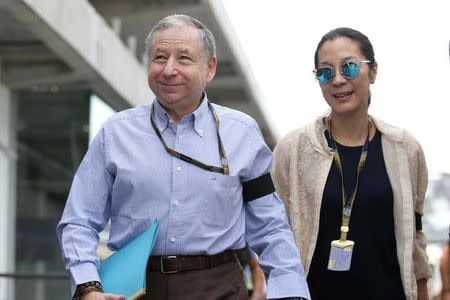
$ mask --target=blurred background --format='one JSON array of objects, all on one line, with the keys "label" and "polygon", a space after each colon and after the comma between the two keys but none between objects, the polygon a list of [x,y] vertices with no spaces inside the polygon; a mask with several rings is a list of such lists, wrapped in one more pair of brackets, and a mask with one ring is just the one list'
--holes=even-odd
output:
[{"label": "blurred background", "polygon": [[[147,61],[144,46],[146,34],[157,21],[168,14],[179,13],[192,15],[206,24],[216,37],[219,62],[216,78],[207,89],[208,97],[215,102],[244,111],[256,119],[269,146],[273,148],[278,140],[289,131],[306,124],[327,109],[312,74],[314,50],[321,36],[333,27],[348,26],[361,30],[371,38],[380,67],[377,82],[373,88],[371,112],[392,123],[410,130],[418,139],[424,148],[430,171],[429,185],[425,203],[423,224],[429,241],[428,250],[435,276],[429,283],[430,294],[438,294],[440,287],[438,267],[442,246],[447,240],[450,221],[450,160],[446,152],[449,148],[447,116],[450,106],[449,77],[450,4],[446,1],[399,1],[394,4],[376,4],[371,1],[324,1],[314,4],[297,1],[173,0],[0,0],[0,300],[27,299],[46,300],[69,299],[69,284],[54,231],[65,204],[72,178],[90,142],[105,119],[116,112],[133,106],[150,104],[154,97],[147,85],[146,67]],[[102,235],[99,256],[107,256],[106,244],[107,229]]]}]

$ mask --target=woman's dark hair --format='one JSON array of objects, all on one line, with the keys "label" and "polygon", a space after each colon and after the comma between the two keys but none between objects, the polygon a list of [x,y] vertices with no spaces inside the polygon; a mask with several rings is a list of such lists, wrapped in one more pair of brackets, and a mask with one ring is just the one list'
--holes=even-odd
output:
[{"label": "woman's dark hair", "polygon": [[[318,66],[318,52],[322,46],[325,42],[334,40],[337,38],[343,37],[348,38],[358,43],[361,51],[365,58],[370,61],[369,66],[370,69],[373,69],[377,62],[376,63],[373,47],[368,37],[359,31],[351,28],[345,27],[341,27],[332,30],[325,34],[322,38],[318,44],[315,52],[314,59],[315,68],[319,67]],[[370,105],[371,98],[371,94],[369,89],[369,95],[368,102]]]},{"label": "woman's dark hair", "polygon": [[337,38],[344,37],[348,38],[358,43],[360,47],[362,54],[372,63],[369,65],[371,69],[376,63],[374,52],[372,45],[367,36],[360,32],[354,29],[346,27],[340,27],[342,28],[337,28],[330,31],[324,35],[318,44],[315,54],[314,58],[315,68],[319,67],[318,66],[318,52],[322,46],[326,41],[331,41]]}]

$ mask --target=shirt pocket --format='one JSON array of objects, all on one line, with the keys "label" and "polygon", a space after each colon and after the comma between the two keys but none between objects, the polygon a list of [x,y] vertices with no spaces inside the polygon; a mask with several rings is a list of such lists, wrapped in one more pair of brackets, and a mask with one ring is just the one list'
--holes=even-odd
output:
[{"label": "shirt pocket", "polygon": [[228,227],[234,224],[239,217],[242,207],[242,186],[239,176],[224,175],[219,173],[209,173],[207,177],[206,191],[204,201],[204,212],[203,221],[205,225],[214,226],[223,226]]}]

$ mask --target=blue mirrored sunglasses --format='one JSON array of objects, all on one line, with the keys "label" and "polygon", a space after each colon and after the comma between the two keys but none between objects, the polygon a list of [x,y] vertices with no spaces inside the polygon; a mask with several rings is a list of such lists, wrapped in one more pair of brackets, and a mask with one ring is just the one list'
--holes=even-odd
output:
[{"label": "blue mirrored sunglasses", "polygon": [[[361,61],[347,61],[341,64],[339,68],[340,74],[344,77],[351,80],[356,78],[360,72],[360,65],[363,63],[372,63],[366,59]],[[334,78],[336,74],[335,68],[328,66],[323,66],[314,70],[313,72],[320,83],[325,84],[329,84]]]}]

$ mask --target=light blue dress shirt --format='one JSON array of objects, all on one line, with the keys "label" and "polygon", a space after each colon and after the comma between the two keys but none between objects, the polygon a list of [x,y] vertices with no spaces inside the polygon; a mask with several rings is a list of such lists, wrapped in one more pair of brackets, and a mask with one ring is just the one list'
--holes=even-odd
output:
[{"label": "light blue dress shirt", "polygon": [[[299,255],[286,216],[284,206],[276,192],[244,204],[242,197],[242,183],[270,172],[272,156],[255,121],[245,114],[228,108],[213,104],[220,121],[219,131],[230,166],[230,175],[207,171],[169,155],[154,132],[150,122],[151,106],[143,106],[122,111],[106,121],[91,145],[75,175],[64,212],[57,229],[66,268],[70,272],[72,292],[77,284],[100,279],[96,270],[100,263],[95,251],[100,232],[111,218],[111,226],[108,248],[117,250],[145,230],[157,217],[160,221],[159,231],[152,255],[210,255],[245,246],[245,239],[259,255],[261,267],[269,274],[267,291],[269,299],[293,296],[310,297]],[[205,96],[199,107],[192,113],[186,116],[175,126],[159,102],[155,101],[155,121],[166,143],[170,148],[210,165],[221,167],[216,125]]]}]

